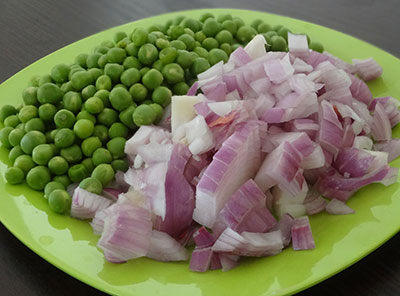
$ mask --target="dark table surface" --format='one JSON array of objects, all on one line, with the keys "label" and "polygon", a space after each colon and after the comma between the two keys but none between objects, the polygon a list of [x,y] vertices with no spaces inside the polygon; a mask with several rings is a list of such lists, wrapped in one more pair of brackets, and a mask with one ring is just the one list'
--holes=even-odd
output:
[{"label": "dark table surface", "polygon": [[[217,7],[242,8],[270,12],[310,21],[347,33],[376,45],[400,58],[399,18],[400,10],[399,0],[339,0],[335,1],[323,0],[282,0],[278,1],[254,0],[215,1],[207,0],[190,1],[186,0],[143,1],[77,0],[66,1],[34,0],[0,0],[0,83],[36,60],[72,42],[111,27],[162,13],[186,9]],[[0,295],[102,295],[104,294],[69,276],[45,261],[17,240],[1,223],[0,225]],[[400,235],[398,234],[371,254],[352,266],[329,279],[299,294],[300,295],[400,295]]]}]

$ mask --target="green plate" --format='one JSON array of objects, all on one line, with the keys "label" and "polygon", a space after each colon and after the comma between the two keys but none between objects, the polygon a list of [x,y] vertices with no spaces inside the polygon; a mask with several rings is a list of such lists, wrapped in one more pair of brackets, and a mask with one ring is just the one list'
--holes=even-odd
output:
[{"label": "green plate", "polygon": [[[243,260],[240,266],[228,272],[214,271],[203,273],[189,272],[188,262],[180,263],[163,263],[144,258],[133,260],[124,264],[113,264],[106,262],[101,251],[96,247],[97,237],[93,235],[89,223],[58,215],[51,212],[41,194],[33,191],[24,186],[9,186],[1,176],[0,219],[5,226],[26,245],[43,258],[69,274],[90,285],[111,294],[126,295],[251,295],[280,295],[294,293],[311,286],[331,276],[356,262],[374,250],[398,232],[400,224],[398,217],[400,210],[400,183],[388,187],[378,184],[371,185],[357,192],[347,204],[357,211],[354,215],[336,216],[321,214],[311,217],[311,223],[317,249],[307,251],[295,251],[288,249],[275,257]],[[226,13],[242,17],[247,23],[256,18],[263,18],[271,24],[283,24],[295,32],[306,32],[314,39],[323,43],[328,51],[347,61],[353,58],[363,58],[374,57],[384,70],[383,77],[369,84],[375,96],[394,96],[400,98],[400,85],[397,80],[400,73],[400,60],[385,52],[369,44],[339,32],[306,22],[276,15],[252,11],[225,9],[209,9],[173,13],[153,17],[117,27],[91,36],[59,50],[34,63],[9,79],[0,86],[0,105],[12,102],[16,105],[21,102],[21,92],[32,75],[48,73],[53,65],[63,62],[70,63],[78,53],[87,52],[104,40],[111,39],[114,33],[121,30],[129,32],[136,26],[146,26],[163,22],[178,15],[197,17],[205,12]],[[8,164],[7,151],[0,147],[0,171],[4,172]],[[400,160],[392,162],[392,166],[400,166]],[[400,133],[399,129],[394,131],[396,136]]]}]

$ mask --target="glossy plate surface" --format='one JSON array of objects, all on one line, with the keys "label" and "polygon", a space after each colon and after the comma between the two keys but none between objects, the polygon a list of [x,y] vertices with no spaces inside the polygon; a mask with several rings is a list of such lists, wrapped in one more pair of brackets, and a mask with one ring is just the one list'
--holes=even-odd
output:
[{"label": "glossy plate surface", "polygon": [[[88,223],[52,213],[40,193],[32,191],[25,186],[16,186],[6,185],[3,176],[0,179],[0,218],[2,223],[25,244],[43,258],[69,274],[84,282],[108,293],[122,295],[250,295],[281,295],[297,292],[317,283],[340,271],[364,257],[399,231],[400,225],[398,214],[400,210],[400,183],[388,187],[378,184],[371,185],[357,192],[347,204],[357,211],[355,215],[335,216],[321,214],[311,217],[311,223],[317,249],[310,251],[295,251],[288,249],[275,257],[243,260],[240,266],[228,272],[212,271],[202,274],[188,271],[188,262],[180,263],[163,263],[144,258],[117,265],[106,262],[101,251],[96,246],[97,239]],[[146,27],[152,24],[162,23],[178,15],[197,17],[207,11],[217,14],[226,13],[242,17],[247,23],[256,18],[261,18],[271,24],[283,24],[295,32],[306,32],[314,39],[323,43],[326,50],[345,60],[350,62],[352,58],[363,58],[374,57],[384,70],[383,77],[369,84],[375,97],[389,95],[400,98],[400,84],[398,80],[400,73],[400,60],[385,52],[369,44],[339,32],[310,23],[281,16],[251,11],[227,9],[209,9],[173,13],[158,16],[113,28],[81,40],[57,51],[34,63],[0,85],[0,105],[12,102],[15,106],[21,102],[21,92],[33,74],[47,74],[53,65],[60,63],[71,63],[77,54],[90,51],[103,40],[112,39],[114,33],[121,30],[129,32],[136,26]],[[8,165],[7,152],[4,148],[0,148],[0,173],[2,174]],[[392,162],[392,166],[400,166],[400,160]],[[399,136],[400,128],[394,131],[394,136]]]}]

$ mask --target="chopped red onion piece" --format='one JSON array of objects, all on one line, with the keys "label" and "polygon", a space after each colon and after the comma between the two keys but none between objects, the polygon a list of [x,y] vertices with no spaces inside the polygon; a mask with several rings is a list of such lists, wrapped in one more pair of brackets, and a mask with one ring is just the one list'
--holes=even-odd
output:
[{"label": "chopped red onion piece", "polygon": [[286,247],[290,244],[291,240],[291,230],[295,220],[290,214],[286,213],[281,216],[281,217],[277,224],[271,229],[271,231],[275,231],[279,230],[281,233],[284,247]]},{"label": "chopped red onion piece", "polygon": [[343,202],[337,199],[332,199],[327,205],[325,209],[329,214],[337,215],[352,214],[355,212],[355,211],[348,206]]},{"label": "chopped red onion piece", "polygon": [[246,45],[244,49],[247,53],[251,59],[257,59],[257,58],[265,56],[266,52],[265,46],[266,42],[265,38],[260,34],[258,34]]},{"label": "chopped red onion piece", "polygon": [[353,98],[367,105],[369,105],[371,102],[373,98],[372,94],[365,82],[359,79],[353,75],[350,75],[350,76],[352,83],[350,87],[350,90],[352,94]]},{"label": "chopped red onion piece", "polygon": [[204,272],[208,270],[212,259],[213,253],[212,247],[208,247],[200,248],[196,247],[192,253],[190,263],[190,267],[189,265],[190,270],[200,272]]},{"label": "chopped red onion piece", "polygon": [[308,217],[307,216],[295,219],[294,223],[291,229],[292,243],[293,249],[296,250],[303,250],[314,249],[315,245],[310,226]]},{"label": "chopped red onion piece", "polygon": [[[374,150],[386,152],[388,153],[388,161],[390,162],[395,159],[400,155],[400,139],[396,138],[383,142],[378,142],[374,144]],[[372,140],[371,142],[371,147],[372,145]]]},{"label": "chopped red onion piece", "polygon": [[352,60],[355,67],[358,75],[365,81],[375,79],[381,76],[383,71],[382,67],[372,58],[369,58],[364,60],[358,59],[354,59]]},{"label": "chopped red onion piece", "polygon": [[305,57],[309,54],[309,50],[307,36],[305,35],[291,34],[293,33],[288,32],[288,42],[289,52],[297,56]]},{"label": "chopped red onion piece", "polygon": [[189,257],[188,251],[180,244],[173,238],[166,233],[157,231],[158,230],[153,230],[151,235],[149,248],[146,256],[153,259],[160,261],[186,261]]},{"label": "chopped red onion piece", "polygon": [[390,121],[386,113],[384,108],[381,103],[377,103],[375,107],[373,117],[373,121],[371,127],[371,133],[374,140],[379,141],[387,141],[391,139],[392,132],[391,127]]},{"label": "chopped red onion piece", "polygon": [[104,209],[108,207],[112,204],[112,200],[108,199],[104,197],[87,191],[79,187],[77,187],[74,192],[72,199],[70,215],[75,218],[82,219],[89,219],[94,217],[96,212]]}]

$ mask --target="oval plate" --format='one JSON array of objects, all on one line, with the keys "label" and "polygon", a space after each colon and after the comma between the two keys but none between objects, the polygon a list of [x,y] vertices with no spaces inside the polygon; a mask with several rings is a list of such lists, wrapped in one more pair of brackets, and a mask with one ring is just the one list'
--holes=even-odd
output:
[{"label": "oval plate", "polygon": [[[124,264],[113,264],[106,262],[101,251],[96,246],[97,239],[88,223],[52,213],[42,195],[29,189],[26,185],[15,186],[7,185],[1,176],[0,219],[5,226],[26,245],[43,258],[72,276],[92,286],[109,293],[121,295],[243,295],[243,290],[249,295],[280,295],[298,292],[331,276],[359,260],[374,250],[399,231],[400,225],[398,214],[400,210],[400,183],[388,187],[378,184],[371,185],[357,192],[347,204],[357,211],[354,215],[332,216],[323,213],[312,217],[311,224],[317,249],[306,251],[295,251],[288,249],[273,257],[242,260],[240,266],[228,272],[214,271],[203,273],[189,272],[188,262],[178,263],[163,263],[144,258],[136,259]],[[349,62],[354,58],[363,58],[374,57],[384,70],[383,77],[369,84],[375,97],[388,95],[400,97],[400,85],[397,80],[400,73],[400,60],[385,52],[369,44],[339,32],[310,23],[281,16],[252,11],[228,9],[204,9],[167,14],[141,20],[107,30],[84,39],[59,50],[32,64],[9,79],[0,86],[0,105],[12,102],[16,105],[21,102],[21,93],[32,75],[49,73],[51,67],[58,63],[71,63],[77,54],[90,51],[103,40],[112,39],[114,33],[120,30],[130,32],[134,27],[162,23],[169,19],[183,14],[189,17],[198,17],[205,12],[211,12],[215,14],[226,13],[242,17],[247,23],[256,18],[261,18],[271,24],[283,24],[295,32],[305,32],[325,45],[326,50]],[[4,172],[9,163],[6,149],[0,147],[0,173]],[[400,166],[400,160],[392,162],[392,166]],[[399,135],[400,129],[396,129],[393,135]]]}]

